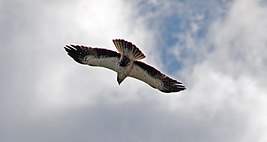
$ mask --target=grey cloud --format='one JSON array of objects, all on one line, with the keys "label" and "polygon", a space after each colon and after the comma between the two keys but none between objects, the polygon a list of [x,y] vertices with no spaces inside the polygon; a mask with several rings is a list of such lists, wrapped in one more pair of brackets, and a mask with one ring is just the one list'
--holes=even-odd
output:
[{"label": "grey cloud", "polygon": [[[3,132],[6,141],[15,141],[19,139],[25,141],[105,141],[162,141],[166,140],[171,141],[194,141],[198,139],[202,141],[239,141],[243,131],[242,126],[246,123],[246,119],[242,118],[243,114],[232,109],[219,111],[212,116],[206,118],[205,113],[199,114],[199,118],[193,116],[196,114],[184,113],[182,109],[179,111],[169,111],[166,107],[166,109],[150,100],[140,100],[132,102],[127,102],[118,104],[104,103],[104,105],[100,99],[99,103],[91,107],[87,107],[69,110],[67,114],[50,116],[39,120],[19,118],[19,121],[11,119],[3,126],[7,129]],[[11,137],[14,133],[18,137]]]},{"label": "grey cloud", "polygon": [[[217,81],[212,79],[202,82],[198,82],[203,78],[190,69],[191,74],[186,77],[189,86],[186,92],[179,94],[164,95],[135,80],[128,80],[121,86],[116,85],[116,74],[110,71],[78,65],[66,55],[63,46],[70,43],[85,43],[89,41],[97,40],[96,42],[102,43],[103,37],[113,37],[118,30],[112,28],[132,25],[141,28],[136,24],[132,24],[137,19],[123,23],[108,21],[112,26],[103,26],[93,17],[86,16],[77,18],[81,14],[79,10],[81,4],[94,4],[95,2],[78,1],[78,3],[67,1],[1,1],[2,6],[0,11],[1,15],[0,38],[1,44],[0,61],[1,65],[0,76],[1,80],[0,87],[0,137],[2,142],[33,141],[156,141],[182,141],[186,142],[193,141],[256,141],[262,134],[250,134],[248,129],[256,128],[251,124],[252,116],[244,109],[240,109],[238,98],[232,100],[228,93],[224,96],[224,92],[217,93],[212,87],[210,93],[204,85],[210,80],[212,84]],[[148,29],[140,37],[140,31],[133,27],[129,27],[128,31],[129,37],[143,38],[150,34]],[[123,3],[118,0],[117,9],[124,9]],[[83,18],[89,18],[90,25],[83,21],[76,21]],[[84,25],[88,26],[90,31],[86,31]],[[102,34],[98,31],[108,31]],[[202,73],[207,70],[198,70]],[[151,42],[144,39],[140,41]],[[245,103],[249,101],[243,98]],[[252,105],[244,105],[249,108]],[[102,5],[101,0],[98,5]],[[110,7],[111,11],[115,7]],[[119,15],[118,17],[129,15]],[[250,135],[247,137],[243,134]],[[214,89],[222,89],[218,87]]]}]

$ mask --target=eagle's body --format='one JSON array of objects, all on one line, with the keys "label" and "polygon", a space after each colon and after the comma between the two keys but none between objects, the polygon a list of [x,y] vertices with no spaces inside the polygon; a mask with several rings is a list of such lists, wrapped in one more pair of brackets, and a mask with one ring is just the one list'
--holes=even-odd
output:
[{"label": "eagle's body", "polygon": [[123,40],[118,39],[113,41],[119,53],[109,50],[100,48],[96,48],[74,45],[66,46],[65,49],[72,58],[79,63],[88,65],[93,66],[98,66],[107,68],[117,72],[117,81],[119,84],[128,76],[138,79],[145,82],[154,88],[158,89],[163,92],[178,92],[186,89],[180,82],[178,82],[170,78],[163,74],[159,71],[152,67],[142,62],[138,61],[139,60],[145,58],[145,55],[134,45],[130,42]]}]

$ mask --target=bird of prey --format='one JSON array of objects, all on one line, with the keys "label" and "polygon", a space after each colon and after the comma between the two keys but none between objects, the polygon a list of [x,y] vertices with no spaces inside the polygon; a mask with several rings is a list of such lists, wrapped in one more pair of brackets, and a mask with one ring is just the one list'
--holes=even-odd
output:
[{"label": "bird of prey", "polygon": [[122,39],[114,39],[113,42],[118,51],[118,52],[113,51],[101,48],[96,48],[77,45],[67,45],[64,47],[69,56],[73,58],[78,63],[86,65],[104,67],[110,69],[117,72],[117,81],[119,86],[123,80],[127,77],[132,77],[142,81],[148,84],[152,87],[166,93],[174,92],[178,92],[184,90],[185,90],[185,86],[181,85],[183,84],[163,74],[155,68],[140,61],[138,61],[146,57],[135,45],[130,42],[126,41]]}]

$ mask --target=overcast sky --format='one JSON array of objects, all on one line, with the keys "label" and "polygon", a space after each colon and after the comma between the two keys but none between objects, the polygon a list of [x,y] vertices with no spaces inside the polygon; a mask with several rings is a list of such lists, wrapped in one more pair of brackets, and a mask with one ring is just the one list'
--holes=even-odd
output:
[{"label": "overcast sky", "polygon": [[[1,66],[0,75],[0,142],[81,142],[96,141],[103,142],[107,141],[122,142],[212,142],[267,142],[267,136],[267,47],[267,2],[263,0],[206,0],[205,2],[197,0],[138,0],[134,1],[126,0],[45,0],[0,0],[0,62]],[[65,52],[63,48],[66,44],[78,44],[115,50],[112,39],[122,38],[134,43],[143,51],[146,57],[143,61],[157,68],[186,85],[187,90],[179,93],[164,94],[142,82],[128,77],[119,87],[116,81],[116,73],[106,69],[80,65],[71,59]]]}]

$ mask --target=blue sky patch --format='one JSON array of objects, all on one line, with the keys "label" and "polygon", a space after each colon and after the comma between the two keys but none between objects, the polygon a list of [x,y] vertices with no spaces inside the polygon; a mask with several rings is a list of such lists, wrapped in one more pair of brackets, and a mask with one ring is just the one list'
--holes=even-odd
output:
[{"label": "blue sky patch", "polygon": [[215,20],[219,17],[221,17],[225,14],[223,9],[228,8],[229,4],[228,0],[216,0],[218,1],[210,0],[204,2],[195,0],[191,1],[175,0],[177,1],[168,1],[169,3],[173,3],[166,8],[162,2],[154,2],[147,0],[141,0],[137,2],[139,8],[139,14],[145,16],[147,15],[147,23],[150,28],[159,32],[157,43],[157,49],[159,49],[162,61],[166,67],[168,73],[172,73],[178,70],[183,66],[182,61],[178,61],[178,59],[175,54],[172,54],[173,48],[180,48],[176,50],[180,50],[184,52],[182,55],[185,60],[189,58],[194,60],[195,53],[189,51],[193,48],[202,48],[200,47],[187,47],[188,45],[185,36],[189,34],[192,39],[196,42],[201,40],[205,40],[206,36],[207,36],[209,27],[212,23]]}]

